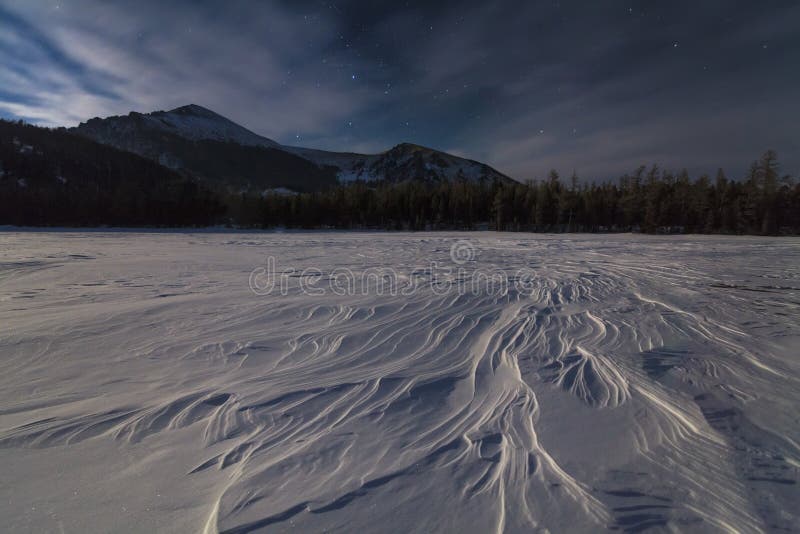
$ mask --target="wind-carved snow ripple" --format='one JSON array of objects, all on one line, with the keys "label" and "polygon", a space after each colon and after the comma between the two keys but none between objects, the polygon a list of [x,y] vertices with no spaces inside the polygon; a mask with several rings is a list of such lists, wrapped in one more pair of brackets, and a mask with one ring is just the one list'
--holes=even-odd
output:
[{"label": "wind-carved snow ripple", "polygon": [[577,346],[575,352],[553,362],[542,368],[542,374],[546,381],[555,383],[576,396],[588,404],[599,407],[615,407],[624,402],[629,396],[628,388],[626,380],[621,373],[610,364]]},{"label": "wind-carved snow ripple", "polygon": [[[444,518],[433,512],[422,517],[412,512],[419,507],[432,510],[433,502],[421,502],[421,498],[436,499],[432,488],[452,486],[452,498],[479,506],[457,521],[466,527],[495,531],[534,528],[546,509],[578,510],[591,521],[605,521],[607,515],[601,504],[567,474],[540,444],[534,428],[538,407],[534,393],[522,379],[512,351],[522,333],[518,302],[494,298],[478,299],[462,296],[433,299],[426,297],[372,308],[367,311],[309,309],[301,313],[307,320],[303,335],[289,342],[289,349],[281,358],[281,368],[267,377],[248,379],[248,386],[270,383],[269,394],[242,400],[241,411],[263,431],[244,440],[230,453],[211,458],[196,469],[238,469],[234,481],[223,493],[208,526],[227,532],[244,532],[290,522],[312,531],[332,526],[355,520],[344,509],[349,505],[391,498],[395,510],[405,510],[408,529],[445,528]],[[292,497],[301,486],[305,497],[300,503]],[[457,505],[444,499],[439,506]],[[309,377],[308,387],[297,389]]]},{"label": "wind-carved snow ripple", "polygon": [[[60,347],[38,328],[9,349],[8,370],[28,370],[28,379],[39,380],[51,367],[63,372],[59,385],[76,383],[56,398],[21,402],[0,411],[15,418],[0,431],[0,447],[74,447],[88,440],[114,440],[120,448],[159,443],[166,435],[189,431],[200,438],[185,446],[195,453],[184,471],[188,480],[214,481],[209,500],[199,505],[205,532],[440,531],[491,532],[641,530],[649,528],[754,532],[791,527],[800,453],[787,406],[796,403],[798,382],[794,365],[780,356],[780,340],[790,346],[799,310],[792,296],[777,295],[774,306],[758,302],[754,314],[734,308],[753,301],[747,289],[708,278],[715,262],[700,245],[583,241],[555,238],[475,238],[482,268],[514,271],[519,265],[537,270],[527,293],[439,295],[424,287],[411,296],[365,295],[313,297],[296,292],[263,299],[221,284],[233,293],[118,303],[109,318],[78,307],[64,337],[88,342]],[[293,257],[330,255],[340,262],[399,262],[410,254],[421,271],[436,254],[447,257],[452,240],[436,236],[333,236],[326,235],[225,239],[224,247],[266,248]],[[241,282],[242,266],[234,261],[230,272],[237,285]],[[692,266],[676,265],[674,245]],[[202,237],[196,246],[205,252],[214,238]],[[79,388],[88,384],[98,388],[93,394]],[[752,408],[767,397],[759,413]]]},{"label": "wind-carved snow ripple", "polygon": [[166,403],[147,408],[122,407],[103,412],[63,419],[50,418],[37,421],[12,429],[0,437],[0,447],[49,447],[74,444],[102,435],[107,435],[124,442],[135,443],[160,432],[182,428],[205,420],[204,442],[209,445],[233,437],[239,432],[243,422],[233,408],[234,400],[230,394],[197,393],[174,399]]}]

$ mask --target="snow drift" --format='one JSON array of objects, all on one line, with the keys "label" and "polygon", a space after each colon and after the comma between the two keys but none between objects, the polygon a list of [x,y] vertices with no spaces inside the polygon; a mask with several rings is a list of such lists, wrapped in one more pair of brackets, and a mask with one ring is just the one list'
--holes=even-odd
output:
[{"label": "snow drift", "polygon": [[[35,233],[1,234],[0,457],[4,470],[0,507],[6,528],[13,531],[338,532],[527,532],[533,530],[595,532],[599,530],[776,531],[797,526],[800,384],[796,354],[800,340],[800,243],[794,239],[614,236],[528,236],[496,234],[353,234]],[[317,268],[322,279],[343,266],[357,273],[388,266],[406,273],[424,270],[431,260],[446,264],[454,241],[467,239],[478,252],[464,267],[506,272],[525,267],[538,273],[529,293],[453,294],[422,286],[411,294],[307,294],[293,275],[287,294],[255,295],[248,286],[248,274],[271,254],[282,268]]]}]

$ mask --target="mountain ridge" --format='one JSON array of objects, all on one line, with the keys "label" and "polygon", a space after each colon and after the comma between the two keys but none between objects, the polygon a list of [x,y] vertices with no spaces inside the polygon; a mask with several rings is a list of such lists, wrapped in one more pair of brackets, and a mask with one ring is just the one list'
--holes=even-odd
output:
[{"label": "mountain ridge", "polygon": [[121,125],[127,119],[135,119],[148,122],[150,126],[171,133],[194,140],[211,140],[225,142],[234,142],[244,145],[275,147],[280,147],[279,143],[257,134],[246,128],[207,108],[194,104],[190,104],[167,111],[155,111],[148,113],[143,113],[132,111],[127,115],[110,116],[105,118],[95,117],[79,125],[76,129],[97,127],[103,124]]},{"label": "mountain ridge", "polygon": [[[322,186],[358,180],[399,182],[406,180],[442,181],[463,180],[474,181],[483,180],[513,183],[511,178],[483,163],[405,141],[378,154],[362,154],[351,152],[338,152],[284,145],[256,133],[205,107],[195,104],[189,104],[169,111],[156,111],[149,113],[131,112],[127,115],[90,119],[69,130],[84,137],[147,157],[175,170],[184,170],[212,182],[229,182],[232,186],[251,190],[284,187],[299,191],[316,189]],[[229,173],[222,167],[212,172],[208,171],[209,154],[218,154],[217,160],[229,161],[236,157],[252,161],[257,170],[240,163]],[[262,180],[259,175],[269,170],[271,160],[280,161],[282,177],[272,176]],[[307,183],[306,175],[313,175],[312,183]],[[230,145],[238,145],[244,149],[237,149]],[[292,178],[287,173],[295,173]]]}]

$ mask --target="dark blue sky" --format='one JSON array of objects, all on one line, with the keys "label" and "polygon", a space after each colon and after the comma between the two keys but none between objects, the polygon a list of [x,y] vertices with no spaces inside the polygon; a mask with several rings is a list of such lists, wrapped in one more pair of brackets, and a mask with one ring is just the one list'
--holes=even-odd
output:
[{"label": "dark blue sky", "polygon": [[552,167],[588,178],[606,178],[655,162],[672,169],[687,167],[693,172],[714,172],[719,165],[738,177],[765,148],[777,149],[786,173],[800,174],[800,3],[793,1],[510,1],[373,2],[359,1],[216,1],[0,0],[0,115],[51,125],[72,125],[92,117],[172,108],[189,103],[201,104],[279,142],[337,150],[378,151],[407,140],[485,161],[518,179],[541,177]]}]

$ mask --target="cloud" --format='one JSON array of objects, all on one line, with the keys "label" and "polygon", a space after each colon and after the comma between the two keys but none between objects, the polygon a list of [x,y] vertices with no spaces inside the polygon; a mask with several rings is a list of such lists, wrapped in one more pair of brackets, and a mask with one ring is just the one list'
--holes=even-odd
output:
[{"label": "cloud", "polygon": [[735,173],[767,146],[777,148],[789,173],[800,170],[800,152],[790,117],[800,115],[800,106],[792,90],[799,80],[800,47],[793,37],[800,9],[787,1],[767,11],[759,6],[713,1],[697,5],[686,3],[652,4],[561,2],[377,2],[293,0],[215,2],[208,0],[165,2],[74,0],[51,4],[19,0],[0,0],[0,54],[0,112],[50,125],[71,125],[95,116],[171,108],[190,103],[202,104],[261,134],[281,142],[341,150],[380,151],[404,140],[455,151],[522,179],[544,176],[550,167],[606,178],[648,162],[709,172],[721,164]]},{"label": "cloud", "polygon": [[[253,4],[242,5],[242,9],[198,8],[186,3],[157,8],[127,3],[112,5],[84,0],[56,12],[29,8],[7,13],[15,22],[6,41],[18,49],[21,42],[29,53],[18,59],[22,72],[5,74],[3,81],[15,93],[4,97],[0,105],[10,113],[50,124],[70,124],[97,115],[170,108],[191,102],[205,105],[266,134],[278,137],[288,137],[295,132],[323,133],[330,123],[350,116],[369,101],[367,94],[337,81],[321,80],[313,62],[301,53],[306,38],[290,29],[297,26],[296,15],[286,11],[257,9]],[[330,29],[314,35],[322,41],[335,39],[335,23],[321,25]]]}]

